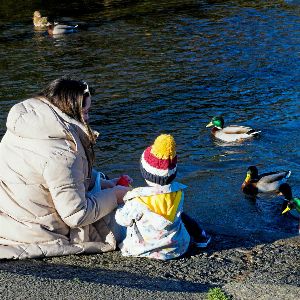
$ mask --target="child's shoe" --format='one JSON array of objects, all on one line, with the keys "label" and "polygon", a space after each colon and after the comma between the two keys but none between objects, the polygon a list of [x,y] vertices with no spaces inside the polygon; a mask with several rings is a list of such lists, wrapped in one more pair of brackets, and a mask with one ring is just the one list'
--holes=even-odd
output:
[{"label": "child's shoe", "polygon": [[198,248],[203,248],[207,247],[211,240],[211,236],[206,233],[205,230],[202,230],[202,235],[200,237],[194,238],[193,243],[194,246]]}]

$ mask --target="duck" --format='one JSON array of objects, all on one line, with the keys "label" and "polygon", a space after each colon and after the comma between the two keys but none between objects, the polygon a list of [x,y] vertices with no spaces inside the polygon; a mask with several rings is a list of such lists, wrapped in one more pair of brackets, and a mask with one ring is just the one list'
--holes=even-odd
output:
[{"label": "duck", "polygon": [[213,127],[211,131],[213,136],[217,137],[216,138],[226,142],[234,142],[252,138],[258,135],[261,131],[257,131],[253,129],[250,127],[244,126],[232,125],[225,127],[224,126],[224,118],[221,116],[216,116],[211,119],[211,121],[205,126],[208,127],[214,126]]},{"label": "duck", "polygon": [[72,26],[74,25],[68,25],[56,23],[57,22],[52,23],[48,22],[47,25],[47,30],[49,35],[55,35],[66,34],[74,32],[78,31],[77,30],[78,25]]},{"label": "duck", "polygon": [[286,182],[288,178],[292,175],[290,170],[286,171],[276,171],[262,174],[258,175],[258,170],[256,166],[248,166],[246,177],[242,185],[242,190],[246,195],[250,195],[255,196],[259,193],[263,193],[274,192],[278,193],[280,185]]},{"label": "duck", "polygon": [[294,197],[293,198],[292,191],[292,190],[289,184],[285,183],[284,183],[280,185],[279,190],[279,195],[281,195],[283,196],[285,200],[283,204],[283,209],[282,214],[283,214],[292,210],[295,208],[300,217],[300,198]]},{"label": "duck", "polygon": [[40,11],[35,11],[33,15],[33,23],[36,28],[44,28],[46,27],[48,22],[47,17],[42,17]]}]

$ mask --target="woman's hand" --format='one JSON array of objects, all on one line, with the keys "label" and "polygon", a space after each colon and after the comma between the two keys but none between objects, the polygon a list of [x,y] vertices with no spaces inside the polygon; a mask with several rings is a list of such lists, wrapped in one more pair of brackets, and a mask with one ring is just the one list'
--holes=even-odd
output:
[{"label": "woman's hand", "polygon": [[124,202],[123,197],[124,199],[125,194],[129,191],[133,189],[129,187],[119,186],[121,185],[116,185],[113,189],[117,198],[117,203],[119,204],[123,204]]},{"label": "woman's hand", "polygon": [[117,183],[120,179],[121,177],[125,178],[128,183],[131,184],[133,181],[133,179],[127,175],[123,175],[123,176],[109,180],[101,179],[101,189],[105,189],[112,188],[116,196],[118,205],[119,204],[123,204],[124,203],[123,199],[126,193],[133,189],[129,186],[130,187],[119,185],[117,185]]}]

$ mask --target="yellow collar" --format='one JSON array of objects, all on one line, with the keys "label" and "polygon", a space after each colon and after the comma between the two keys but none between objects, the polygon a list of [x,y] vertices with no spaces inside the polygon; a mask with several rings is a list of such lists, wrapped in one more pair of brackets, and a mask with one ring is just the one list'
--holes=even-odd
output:
[{"label": "yellow collar", "polygon": [[173,222],[176,216],[177,211],[182,197],[182,190],[177,190],[179,191],[164,194],[160,194],[148,196],[139,197],[135,198],[140,202],[144,204],[152,211],[162,216],[171,222]]}]

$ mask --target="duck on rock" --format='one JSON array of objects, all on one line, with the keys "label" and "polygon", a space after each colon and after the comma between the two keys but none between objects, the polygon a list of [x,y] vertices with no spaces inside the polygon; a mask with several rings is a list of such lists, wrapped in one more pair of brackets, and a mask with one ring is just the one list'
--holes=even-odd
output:
[{"label": "duck on rock", "polygon": [[278,192],[281,184],[285,183],[291,174],[291,170],[285,171],[278,171],[260,174],[258,174],[258,170],[256,166],[248,166],[246,177],[242,185],[242,191],[248,195],[255,196],[259,193]]},{"label": "duck on rock", "polygon": [[212,130],[211,131],[214,136],[219,139],[226,142],[234,142],[252,138],[260,133],[260,131],[257,131],[249,127],[245,126],[232,125],[225,127],[224,126],[224,120],[222,116],[216,116],[211,119],[210,123],[207,124],[206,127],[210,127],[213,126]]}]

